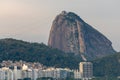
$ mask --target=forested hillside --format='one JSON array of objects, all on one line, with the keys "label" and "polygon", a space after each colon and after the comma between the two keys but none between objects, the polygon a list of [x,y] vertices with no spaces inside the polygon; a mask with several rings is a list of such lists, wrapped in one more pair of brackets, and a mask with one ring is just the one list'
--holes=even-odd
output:
[{"label": "forested hillside", "polygon": [[93,61],[94,67],[94,76],[105,77],[105,76],[109,76],[109,77],[113,76],[117,77],[120,76],[120,53],[119,53],[112,55],[99,59]]},{"label": "forested hillside", "polygon": [[12,61],[18,60],[16,61],[22,60],[32,62],[38,62],[42,63],[42,64],[47,66],[62,67],[76,68],[78,68],[78,65],[81,60],[81,57],[76,56],[72,53],[65,53],[59,50],[55,49],[53,49],[49,47],[42,43],[38,44],[40,43],[31,43],[19,40],[11,39],[1,39],[0,42],[0,61],[7,60],[14,60]]}]

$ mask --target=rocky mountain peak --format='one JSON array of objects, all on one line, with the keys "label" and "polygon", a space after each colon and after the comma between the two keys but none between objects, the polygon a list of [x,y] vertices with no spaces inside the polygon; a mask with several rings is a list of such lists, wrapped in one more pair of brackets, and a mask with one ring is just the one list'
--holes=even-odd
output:
[{"label": "rocky mountain peak", "polygon": [[61,13],[57,16],[53,22],[51,29],[49,38],[48,45],[54,48],[56,48],[66,52],[75,53],[75,55],[76,55],[80,54],[83,58],[85,60],[86,58],[93,59],[106,56],[107,55],[109,55],[115,53],[115,51],[112,47],[112,44],[110,40],[109,40],[102,34],[91,26],[85,22],[76,14],[72,12],[61,11],[63,12]]}]

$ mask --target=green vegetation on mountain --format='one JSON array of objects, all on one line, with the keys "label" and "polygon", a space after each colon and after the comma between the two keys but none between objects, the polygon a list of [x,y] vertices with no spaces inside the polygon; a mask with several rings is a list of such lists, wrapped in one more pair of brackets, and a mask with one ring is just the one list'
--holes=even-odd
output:
[{"label": "green vegetation on mountain", "polygon": [[49,47],[42,43],[38,44],[40,43],[33,43],[25,42],[20,40],[10,39],[1,39],[0,42],[0,61],[7,60],[19,61],[20,60],[32,62],[38,62],[42,63],[42,64],[47,66],[62,67],[77,68],[78,68],[78,64],[81,60],[81,57],[77,56],[76,56],[72,53],[65,53],[59,50],[55,49],[53,49]]},{"label": "green vegetation on mountain", "polygon": [[94,76],[105,77],[114,77],[112,76],[116,77],[120,76],[120,53],[119,53],[112,55],[99,59],[93,61],[94,69]]}]

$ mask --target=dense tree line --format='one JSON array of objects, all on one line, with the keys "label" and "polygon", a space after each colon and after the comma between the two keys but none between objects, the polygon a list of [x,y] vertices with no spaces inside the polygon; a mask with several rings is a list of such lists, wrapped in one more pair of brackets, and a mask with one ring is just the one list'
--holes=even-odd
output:
[{"label": "dense tree line", "polygon": [[17,59],[17,61],[21,60],[31,62],[38,62],[42,63],[42,64],[47,66],[62,67],[75,68],[73,69],[78,68],[79,65],[78,65],[81,60],[81,57],[77,56],[76,56],[72,53],[65,53],[61,51],[56,49],[51,49],[53,48],[49,47],[42,43],[38,44],[40,43],[33,43],[25,42],[20,40],[10,39],[1,39],[0,42],[0,61],[7,60],[11,60],[16,61]]},{"label": "dense tree line", "polygon": [[102,59],[98,59],[93,61],[94,71],[94,76],[105,77],[116,77],[120,76],[120,53],[116,53],[116,54],[101,58]]}]

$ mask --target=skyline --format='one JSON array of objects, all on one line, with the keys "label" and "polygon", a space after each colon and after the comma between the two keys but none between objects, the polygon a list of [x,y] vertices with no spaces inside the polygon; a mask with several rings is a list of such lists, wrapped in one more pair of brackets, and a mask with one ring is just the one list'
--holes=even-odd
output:
[{"label": "skyline", "polygon": [[55,0],[49,0],[51,1],[45,0],[46,1],[38,0],[16,0],[1,0],[0,3],[0,39],[7,38],[13,38],[28,41],[33,42],[37,42],[41,43],[42,42],[46,44],[47,44],[49,34],[52,23],[56,16],[59,14],[64,10],[68,12],[73,12],[80,16],[83,20],[92,26],[106,36],[113,44],[114,49],[118,51],[120,51],[120,44],[119,42],[120,38],[119,33],[120,35],[119,29],[120,29],[119,25],[120,27],[120,10],[117,9],[120,7],[120,1],[118,0],[105,0],[107,1],[101,0],[95,0],[91,1],[87,0],[76,0],[72,1],[66,0],[59,0],[61,1]]}]

